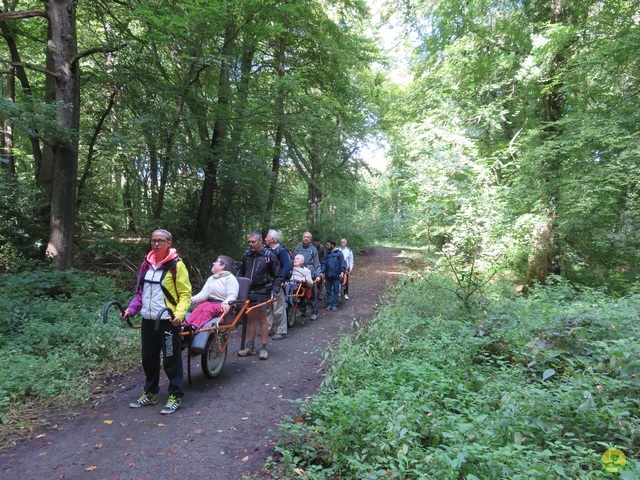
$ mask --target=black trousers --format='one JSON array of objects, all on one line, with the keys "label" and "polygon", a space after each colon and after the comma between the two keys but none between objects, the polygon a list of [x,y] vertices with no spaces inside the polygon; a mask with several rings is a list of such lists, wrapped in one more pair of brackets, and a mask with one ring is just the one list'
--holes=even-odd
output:
[{"label": "black trousers", "polygon": [[142,364],[145,375],[145,391],[152,394],[159,394],[160,358],[161,353],[165,373],[169,381],[168,394],[183,397],[183,367],[181,346],[180,327],[172,325],[169,320],[161,320],[159,330],[155,332],[155,320],[142,320],[141,325]]}]

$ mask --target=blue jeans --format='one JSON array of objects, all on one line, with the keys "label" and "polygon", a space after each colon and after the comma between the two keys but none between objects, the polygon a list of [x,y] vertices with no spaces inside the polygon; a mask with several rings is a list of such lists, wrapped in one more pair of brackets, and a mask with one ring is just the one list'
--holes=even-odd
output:
[{"label": "blue jeans", "polygon": [[327,293],[327,307],[338,307],[338,298],[340,290],[340,277],[335,278],[326,278],[325,286]]}]

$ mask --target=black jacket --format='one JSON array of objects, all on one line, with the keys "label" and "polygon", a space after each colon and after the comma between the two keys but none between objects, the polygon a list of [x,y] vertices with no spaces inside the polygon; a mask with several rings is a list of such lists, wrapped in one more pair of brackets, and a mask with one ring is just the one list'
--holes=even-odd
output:
[{"label": "black jacket", "polygon": [[237,273],[237,277],[244,277],[251,279],[250,293],[278,295],[283,280],[279,262],[275,254],[270,250],[264,248],[259,252],[246,251],[242,258],[240,267]]}]

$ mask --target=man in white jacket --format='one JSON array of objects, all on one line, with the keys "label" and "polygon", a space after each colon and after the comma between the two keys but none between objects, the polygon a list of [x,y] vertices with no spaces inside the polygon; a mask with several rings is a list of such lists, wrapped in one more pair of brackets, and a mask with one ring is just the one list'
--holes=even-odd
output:
[{"label": "man in white jacket", "polygon": [[340,242],[341,245],[339,249],[342,253],[345,261],[346,273],[343,280],[343,296],[345,300],[349,300],[348,290],[349,284],[349,277],[353,270],[354,264],[354,256],[352,251],[347,245],[347,238],[342,238]]}]

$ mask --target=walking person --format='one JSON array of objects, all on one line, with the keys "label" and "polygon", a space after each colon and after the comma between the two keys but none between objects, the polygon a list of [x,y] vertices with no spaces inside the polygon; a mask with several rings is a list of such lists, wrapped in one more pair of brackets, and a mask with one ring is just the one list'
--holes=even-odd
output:
[{"label": "walking person", "polygon": [[[172,234],[166,230],[158,229],[151,234],[151,250],[142,263],[138,273],[136,294],[122,314],[121,319],[128,319],[140,313],[142,317],[141,329],[142,362],[145,378],[143,394],[135,401],[128,404],[132,409],[157,404],[161,363],[160,358],[161,353],[165,373],[169,381],[167,403],[160,413],[164,415],[171,414],[180,408],[183,395],[183,367],[181,347],[180,326],[190,305],[191,289],[187,268],[179,257],[176,249],[172,247]],[[156,320],[161,310],[170,307],[173,315],[166,311],[162,314],[159,331],[155,330]]]},{"label": "walking person", "polygon": [[354,266],[354,257],[353,252],[347,245],[347,239],[343,237],[340,241],[341,245],[339,249],[342,253],[344,258],[346,267],[345,276],[343,282],[343,293],[345,301],[350,299],[348,294],[349,288],[349,284],[350,276],[353,270]]},{"label": "walking person", "polygon": [[332,240],[328,240],[326,244],[327,252],[321,267],[321,270],[325,277],[325,283],[327,295],[327,311],[337,311],[338,300],[340,289],[340,283],[346,270],[344,258],[340,249],[336,248],[336,242]]},{"label": "walking person", "polygon": [[[304,264],[311,272],[316,281],[320,281],[320,264],[317,250],[312,243],[312,234],[309,232],[304,232],[302,238],[302,242],[297,245],[293,252],[293,258],[300,253],[304,258]],[[317,289],[315,283],[312,292],[312,296],[310,300],[311,310],[310,320],[317,320],[318,314]],[[301,316],[305,316],[307,311],[302,309]]]},{"label": "walking person", "polygon": [[267,319],[270,333],[273,333],[272,340],[280,340],[286,338],[288,334],[286,303],[284,284],[290,278],[292,263],[290,255],[286,248],[279,243],[281,237],[279,232],[273,229],[268,231],[265,240],[266,247],[273,252],[279,260],[282,277],[282,284],[276,301],[270,305],[272,307],[267,314]]},{"label": "walking person", "polygon": [[[247,237],[249,248],[242,257],[241,264],[237,274],[238,277],[245,277],[250,279],[249,298],[252,302],[258,304],[277,299],[282,283],[282,276],[279,262],[275,254],[263,246],[262,233],[253,230]],[[261,344],[259,355],[259,360],[268,360],[267,346],[269,329],[267,319],[267,312],[271,307],[270,303],[248,312],[247,323],[247,335],[248,341],[245,348],[237,352],[237,356],[245,356],[257,354],[254,342],[256,331],[259,325]]]},{"label": "walking person", "polygon": [[[320,264],[322,264],[324,257],[326,253],[325,248],[322,244],[318,235],[314,235],[312,242],[318,253],[318,260]],[[317,301],[323,301],[325,294],[325,290],[324,285],[322,281],[318,281],[316,284],[317,292]]]}]

